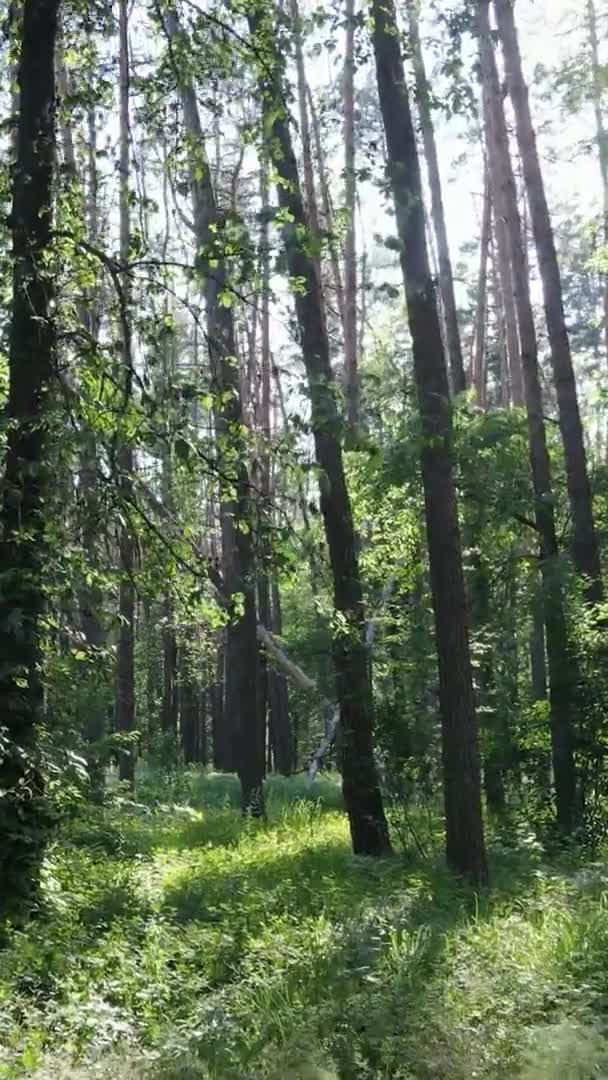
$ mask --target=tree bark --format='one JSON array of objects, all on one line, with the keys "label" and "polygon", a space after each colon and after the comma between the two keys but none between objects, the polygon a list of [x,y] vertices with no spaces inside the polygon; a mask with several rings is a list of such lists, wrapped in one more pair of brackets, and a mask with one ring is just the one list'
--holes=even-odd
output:
[{"label": "tree bark", "polygon": [[551,484],[550,462],[547,447],[539,373],[536,334],[531,304],[514,174],[510,155],[508,136],[489,20],[489,0],[478,0],[478,15],[480,62],[488,136],[488,158],[495,198],[496,216],[505,222],[517,305],[528,429],[529,452],[535,502],[535,521],[539,536],[550,688],[551,733],[558,825],[567,833],[574,825],[576,787],[571,716],[577,676],[567,636]]},{"label": "tree bark", "polygon": [[491,197],[489,179],[485,169],[482,221],[480,243],[480,256],[475,323],[475,341],[473,363],[472,380],[478,402],[482,408],[486,408],[487,372],[486,347],[488,277],[487,268],[491,234]]},{"label": "tree bark", "polygon": [[393,194],[414,359],[414,372],[423,430],[421,458],[439,673],[442,732],[447,856],[449,866],[475,883],[483,882],[487,875],[481,806],[481,786],[478,735],[467,627],[467,609],[456,498],[451,461],[452,425],[448,380],[433,282],[428,261],[420,169],[393,0],[372,0],[373,42],[379,95],[388,151],[388,174]]},{"label": "tree bark", "polygon": [[[602,92],[605,80],[602,67],[599,60],[599,49],[596,12],[594,0],[587,0],[587,18],[591,56],[592,96],[596,128],[596,136],[598,147],[598,156],[602,186],[603,208],[603,235],[604,245],[608,248],[608,133],[605,128],[602,105]],[[606,354],[606,362],[608,367],[608,273],[603,273],[603,287],[604,330]]]},{"label": "tree bark", "polygon": [[505,324],[506,356],[510,401],[514,407],[524,407],[524,397],[520,342],[507,233],[505,222],[498,214],[497,207],[500,203],[500,198],[496,198],[494,183],[491,177],[493,213],[496,247],[496,257],[500,287],[500,295]]},{"label": "tree bark", "polygon": [[[119,0],[120,76],[120,130],[119,134],[120,152],[119,172],[120,184],[119,210],[120,218],[120,259],[124,269],[121,274],[122,297],[119,302],[121,310],[122,364],[121,381],[124,408],[128,407],[132,392],[133,364],[130,319],[130,283],[127,269],[130,250],[129,133],[129,105],[130,89],[128,23],[128,0]],[[129,735],[135,727],[134,654],[135,630],[134,547],[128,523],[120,525],[118,542],[120,575],[118,612],[119,622],[116,656],[116,680],[115,725],[120,734]],[[126,506],[131,502],[132,478],[134,463],[132,445],[122,436],[116,456],[119,492]],[[119,760],[120,780],[132,781],[134,777],[134,746],[122,749]]]},{"label": "tree bark", "polygon": [[457,394],[466,390],[466,380],[454,289],[453,276],[443,201],[441,180],[432,114],[431,102],[419,32],[417,12],[419,0],[407,0],[410,39],[416,87],[416,100],[420,121],[431,196],[431,216],[437,247],[440,292],[444,319],[447,350],[453,391]]},{"label": "tree bark", "polygon": [[493,0],[502,44],[508,89],[515,113],[517,135],[543,291],[545,313],[566,469],[567,483],[572,523],[572,558],[577,571],[585,580],[585,596],[590,603],[600,603],[603,597],[599,551],[593,515],[592,496],[587,467],[586,453],[568,332],[564,315],[561,278],[529,102],[528,88],[524,78],[512,0]]},{"label": "tree bark", "polygon": [[[295,754],[294,735],[290,719],[288,689],[286,677],[283,673],[274,668],[270,670],[269,697],[269,716],[270,740],[272,748],[275,770],[288,776],[295,768]],[[271,625],[274,634],[280,638],[282,631],[282,615],[278,582],[273,578],[271,589],[272,609]]]},{"label": "tree bark", "polygon": [[55,89],[54,60],[59,0],[25,0],[20,28],[21,49],[18,70],[19,106],[10,224],[12,233],[13,289],[9,334],[9,397],[5,412],[7,439],[0,508],[0,746],[0,919],[7,914],[22,916],[35,895],[47,826],[42,778],[35,759],[38,722],[43,718],[43,695],[40,672],[43,661],[44,576],[46,559],[45,514],[51,483],[49,464],[49,408],[54,374],[55,330],[52,311],[53,297],[52,271],[45,269],[51,243],[55,154]]},{"label": "tree bark", "polygon": [[[189,167],[199,271],[205,278],[205,297],[211,373],[221,404],[216,410],[216,433],[222,476],[220,483],[223,571],[230,615],[226,636],[224,724],[236,722],[238,737],[236,761],[242,792],[243,813],[263,815],[264,741],[259,729],[259,712],[257,707],[258,663],[255,564],[250,483],[247,468],[248,449],[242,436],[243,420],[233,309],[222,303],[222,295],[231,287],[222,247],[221,220],[210,176],[195,90],[191,78],[174,63],[185,127],[189,140]],[[170,50],[182,33],[175,13],[170,9],[164,16]],[[241,610],[235,605],[241,597]]]},{"label": "tree bark", "polygon": [[249,17],[252,36],[268,60],[259,72],[259,83],[268,125],[268,145],[279,180],[277,194],[280,208],[289,214],[289,223],[283,231],[290,277],[304,283],[295,295],[295,307],[311,402],[311,421],[320,476],[321,508],[332,570],[335,609],[344,621],[344,630],[334,637],[334,658],[341,723],[343,789],[354,853],[377,856],[391,851],[373,751],[373,708],[369,661],[364,640],[364,610],[351,505],[346,484],[340,439],[341,425],[334,392],[324,305],[318,269],[297,232],[306,222],[296,161],[284,101],[284,65],[275,45],[276,33],[273,21],[276,11],[257,4]]},{"label": "tree bark", "polygon": [[356,234],[356,191],[357,187],[355,145],[354,100],[355,56],[355,0],[345,0],[346,32],[344,74],[344,158],[345,206],[348,216],[344,247],[344,376],[347,434],[356,445],[360,424],[360,388],[358,368],[357,313],[357,257]]},{"label": "tree bark", "polygon": [[328,236],[328,245],[333,283],[335,292],[338,317],[344,327],[345,307],[344,288],[341,275],[337,247],[334,236],[334,216],[319,120],[311,90],[307,86],[307,99],[309,105],[318,171],[319,183],[324,219],[325,228]]},{"label": "tree bark", "polygon": [[298,0],[290,0],[290,9],[295,50],[300,128],[300,136],[302,144],[302,158],[306,215],[312,234],[313,243],[318,242],[319,234],[319,219],[315,187],[311,140],[310,127],[307,102],[307,86],[302,39],[302,26],[299,8]]}]

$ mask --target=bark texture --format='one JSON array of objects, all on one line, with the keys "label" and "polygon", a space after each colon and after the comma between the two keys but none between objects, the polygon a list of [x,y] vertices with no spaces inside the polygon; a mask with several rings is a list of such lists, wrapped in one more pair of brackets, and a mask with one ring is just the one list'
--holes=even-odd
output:
[{"label": "bark texture", "polygon": [[433,281],[428,260],[420,169],[393,1],[373,0],[370,6],[378,88],[388,152],[388,173],[394,201],[414,361],[414,372],[423,430],[421,456],[439,674],[443,756],[447,860],[456,871],[476,883],[484,881],[487,873],[481,807],[480,759],[467,626],[467,609],[456,498],[451,462],[452,424],[448,380]]},{"label": "bark texture", "polygon": [[505,222],[514,284],[520,337],[530,461],[535,501],[535,518],[540,544],[540,566],[542,575],[550,690],[551,733],[558,825],[568,832],[574,824],[576,786],[573,748],[572,715],[577,675],[567,636],[551,483],[550,463],[547,447],[538,363],[537,344],[514,174],[510,155],[508,136],[489,20],[489,0],[479,0],[478,9],[480,63],[488,137],[488,156],[497,213]]},{"label": "bark texture", "polygon": [[51,241],[55,155],[54,62],[59,0],[25,0],[21,25],[21,45],[18,72],[19,104],[10,224],[12,233],[13,289],[9,339],[9,396],[6,408],[7,442],[0,508],[0,748],[0,920],[7,914],[22,916],[35,894],[45,837],[46,820],[42,780],[35,761],[36,729],[43,714],[43,697],[39,671],[42,661],[42,619],[44,612],[45,533],[44,517],[50,486],[48,459],[48,429],[54,367],[55,332],[52,315],[53,282],[45,264]]},{"label": "bark texture", "polygon": [[[257,815],[263,814],[264,742],[258,707],[258,663],[255,564],[252,523],[251,489],[247,467],[247,447],[242,437],[243,417],[233,309],[221,303],[221,296],[230,286],[226,262],[222,249],[221,220],[211,179],[194,85],[187,73],[183,74],[174,63],[185,128],[189,138],[189,161],[194,227],[198,251],[198,269],[204,281],[210,366],[215,389],[221,401],[215,416],[221,474],[220,484],[223,578],[231,619],[227,628],[225,652],[225,693],[223,721],[233,727],[237,736],[236,763],[241,784],[243,812]],[[164,17],[170,49],[182,32],[175,13],[169,10]]]},{"label": "bark texture", "polygon": [[431,196],[431,217],[437,248],[440,293],[444,319],[446,343],[453,391],[458,394],[466,389],[466,379],[454,289],[453,275],[443,200],[441,179],[432,113],[431,100],[418,27],[418,10],[419,0],[407,0],[410,39],[416,86],[416,99],[420,121]]},{"label": "bark texture", "polygon": [[280,208],[288,212],[290,223],[283,232],[290,276],[304,284],[295,294],[296,314],[311,403],[311,416],[317,462],[321,471],[320,489],[322,514],[332,570],[335,609],[344,620],[344,632],[334,637],[334,656],[340,712],[343,790],[355,854],[382,855],[391,850],[373,752],[373,709],[369,663],[364,638],[364,611],[351,506],[345,478],[341,445],[341,425],[333,383],[323,298],[318,270],[298,232],[306,222],[299,177],[285,105],[283,62],[275,47],[274,12],[258,5],[250,16],[250,28],[257,48],[267,61],[259,68],[259,83],[268,125],[269,146],[278,177],[277,194]]},{"label": "bark texture", "polygon": [[494,4],[504,59],[508,89],[515,113],[517,138],[523,170],[543,292],[545,313],[566,469],[568,493],[572,520],[572,558],[577,571],[586,580],[586,599],[592,603],[602,602],[603,594],[599,550],[594,522],[591,490],[575,376],[563,305],[561,277],[529,102],[528,88],[524,77],[512,0],[494,0]]}]

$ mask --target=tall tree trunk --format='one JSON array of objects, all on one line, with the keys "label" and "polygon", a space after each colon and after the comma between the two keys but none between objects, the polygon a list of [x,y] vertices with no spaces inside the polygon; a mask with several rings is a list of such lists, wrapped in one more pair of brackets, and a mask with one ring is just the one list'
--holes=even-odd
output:
[{"label": "tall tree trunk", "polygon": [[379,856],[391,850],[373,752],[373,708],[369,661],[364,640],[365,620],[352,512],[345,476],[340,438],[341,426],[333,388],[329,344],[319,272],[298,232],[306,222],[297,167],[285,105],[283,62],[275,47],[274,6],[267,8],[258,3],[249,18],[252,35],[268,62],[259,71],[260,88],[268,125],[268,145],[278,177],[277,194],[280,208],[290,216],[284,235],[290,277],[304,283],[295,295],[296,313],[311,402],[311,419],[317,462],[321,470],[320,485],[321,508],[332,569],[335,609],[344,620],[345,631],[334,637],[334,657],[340,713],[343,789],[354,853]]},{"label": "tall tree trunk", "polygon": [[431,195],[431,217],[437,246],[440,292],[445,325],[446,342],[453,392],[459,393],[467,389],[454,289],[452,268],[443,201],[441,180],[432,114],[431,102],[420,38],[417,13],[419,0],[407,0],[409,29],[416,88],[416,98],[420,120]]},{"label": "tall tree trunk", "polygon": [[[273,668],[270,672],[269,697],[269,730],[275,770],[288,776],[295,768],[295,753],[294,736],[290,719],[288,689],[287,679],[284,674]],[[272,610],[271,626],[274,634],[280,639],[282,632],[282,616],[279,586],[277,580],[273,579],[271,588]]]},{"label": "tall tree trunk", "polygon": [[13,268],[13,291],[9,335],[9,397],[5,412],[7,439],[0,509],[0,736],[2,743],[0,766],[0,919],[7,914],[21,915],[35,894],[45,836],[46,820],[42,779],[36,763],[36,730],[44,709],[41,679],[46,550],[45,523],[51,481],[49,467],[49,405],[54,373],[55,330],[53,320],[53,273],[45,268],[51,242],[55,153],[54,62],[59,0],[25,0],[20,28],[21,49],[18,70],[19,104],[11,217]]},{"label": "tall tree trunk", "polygon": [[493,0],[503,49],[508,88],[515,114],[517,135],[543,291],[545,312],[565,463],[573,533],[572,540],[572,554],[575,567],[586,583],[585,595],[590,603],[600,603],[603,597],[599,551],[593,516],[592,497],[588,474],[585,445],[569,339],[563,307],[561,277],[529,103],[528,88],[524,78],[513,9],[512,0]]},{"label": "tall tree trunk", "polygon": [[514,174],[510,155],[508,136],[489,20],[489,0],[478,0],[480,62],[486,119],[488,127],[488,155],[497,215],[506,223],[518,316],[528,429],[529,451],[535,501],[535,519],[540,541],[550,688],[551,731],[558,823],[564,831],[570,831],[574,822],[576,785],[573,749],[572,714],[577,676],[568,642],[551,485],[550,461],[547,448],[539,373],[536,335],[531,303]]},{"label": "tall tree trunk", "polygon": [[[164,733],[172,733],[176,740],[179,708],[178,687],[178,651],[176,635],[174,606],[171,594],[168,589],[163,600],[163,618],[161,638],[162,644],[162,667],[163,671],[161,709],[161,728]],[[171,514],[172,508],[172,463],[170,447],[164,447],[162,455],[162,476],[161,480],[163,505]],[[169,367],[165,367],[165,393],[169,393]]]},{"label": "tall tree trunk", "polygon": [[505,325],[506,354],[510,399],[513,406],[524,407],[524,397],[521,352],[512,274],[506,225],[504,219],[499,216],[497,207],[500,203],[500,197],[497,199],[492,176],[489,177],[492,191],[493,216],[496,246],[496,258],[500,288],[500,294]]},{"label": "tall tree trunk", "polygon": [[334,234],[334,217],[320,124],[312,93],[308,85],[307,90],[307,97],[310,113],[317,162],[319,182],[323,213],[325,219],[324,226],[328,235],[328,245],[333,284],[335,292],[337,308],[337,314],[344,327],[345,307],[344,288],[341,275],[337,247]]},{"label": "tall tree trunk", "polygon": [[[120,188],[120,257],[122,265],[120,307],[121,311],[122,365],[121,381],[124,407],[127,407],[132,393],[133,363],[130,318],[130,283],[127,268],[130,250],[129,136],[129,104],[130,90],[128,24],[128,0],[119,0],[120,76],[120,161],[119,166]],[[134,547],[128,523],[119,526],[119,560],[120,574],[118,611],[119,623],[116,657],[116,681],[115,726],[121,734],[130,734],[135,728],[134,655],[135,628]],[[131,444],[122,435],[116,457],[119,491],[127,505],[131,500],[133,465],[133,452]],[[134,777],[134,746],[122,750],[119,761],[120,780],[132,781]]]},{"label": "tall tree trunk", "polygon": [[393,0],[372,0],[373,40],[379,96],[388,151],[388,173],[393,195],[414,359],[414,373],[423,428],[422,467],[439,673],[442,730],[447,858],[450,866],[476,884],[485,880],[487,873],[481,807],[480,759],[467,626],[467,609],[456,498],[451,462],[452,426],[448,379],[433,282],[428,261],[420,169]]},{"label": "tall tree trunk", "polygon": [[309,226],[313,235],[313,243],[317,241],[319,236],[319,219],[315,187],[310,128],[307,101],[307,86],[302,37],[302,26],[299,8],[298,0],[290,0],[290,9],[295,50],[300,128],[300,136],[302,143],[302,160],[304,180],[305,207]]},{"label": "tall tree trunk", "polygon": [[[592,93],[602,190],[603,204],[603,235],[604,245],[608,248],[608,133],[605,128],[602,104],[602,95],[605,85],[604,67],[600,63],[596,12],[594,0],[587,0],[587,17],[591,58]],[[606,354],[606,362],[608,366],[608,273],[603,273],[603,292],[604,330]]]},{"label": "tall tree trunk", "polygon": [[347,432],[356,443],[360,425],[360,389],[358,367],[357,316],[357,258],[356,235],[356,190],[357,186],[356,171],[354,110],[355,46],[355,0],[345,0],[346,35],[344,73],[344,155],[345,205],[348,217],[344,246],[344,374]]},{"label": "tall tree trunk", "polygon": [[491,235],[491,198],[489,180],[486,168],[485,173],[482,221],[480,243],[480,256],[475,323],[475,337],[472,380],[479,404],[485,409],[486,403],[487,377],[486,346],[487,304],[487,277],[488,258]]},{"label": "tall tree trunk", "polygon": [[179,709],[181,741],[185,765],[202,762],[200,733],[201,721],[201,697],[198,684],[194,674],[193,659],[191,646],[192,640],[192,633],[188,633],[179,650]]},{"label": "tall tree trunk", "polygon": [[[220,481],[224,587],[231,614],[226,636],[226,664],[224,722],[237,719],[238,740],[236,762],[241,785],[243,812],[257,815],[263,814],[264,740],[259,728],[259,714],[257,706],[258,662],[255,563],[250,485],[247,468],[248,448],[240,433],[244,428],[234,324],[233,308],[222,304],[221,297],[229,286],[228,274],[222,250],[222,238],[216,234],[221,221],[209,172],[196,95],[191,78],[178,65],[172,51],[182,34],[176,15],[170,10],[164,14],[170,53],[178,85],[190,152],[190,181],[199,272],[205,275],[205,297],[211,373],[221,404],[216,411],[216,434],[222,473],[230,475]],[[240,597],[242,605],[240,612],[234,605]]]}]

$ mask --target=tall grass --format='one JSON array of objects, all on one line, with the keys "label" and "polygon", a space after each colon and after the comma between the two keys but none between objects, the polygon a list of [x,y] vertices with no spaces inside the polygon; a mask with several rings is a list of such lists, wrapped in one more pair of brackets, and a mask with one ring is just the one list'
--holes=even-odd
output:
[{"label": "tall grass", "polygon": [[107,808],[90,810],[66,826],[46,859],[43,909],[25,929],[12,931],[0,958],[0,1078],[27,1077],[234,1078],[240,1080],[389,1080],[507,1080],[585,1080],[608,1074],[604,1019],[608,1002],[608,916],[605,894],[608,870],[600,860],[586,869],[574,856],[551,861],[524,836],[493,845],[493,888],[480,897],[456,882],[444,869],[438,851],[370,861],[352,856],[336,779],[324,778],[313,799],[299,778],[269,781],[269,822],[242,821],[233,779],[190,771],[167,781],[154,774],[140,777],[134,800],[118,794]]}]

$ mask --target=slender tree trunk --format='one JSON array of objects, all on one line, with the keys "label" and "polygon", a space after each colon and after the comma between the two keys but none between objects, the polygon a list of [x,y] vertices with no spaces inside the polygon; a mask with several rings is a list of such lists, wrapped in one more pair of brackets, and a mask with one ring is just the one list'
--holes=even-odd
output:
[{"label": "slender tree trunk", "polygon": [[356,444],[360,424],[360,389],[358,367],[357,316],[357,257],[356,234],[356,176],[354,98],[355,58],[355,0],[345,0],[346,31],[343,98],[344,103],[345,204],[348,220],[344,244],[344,344],[345,392],[347,431]]},{"label": "slender tree trunk", "polygon": [[[163,617],[161,638],[162,644],[162,669],[161,728],[163,732],[170,733],[177,737],[179,705],[178,690],[178,651],[176,635],[174,607],[170,591],[166,591],[163,601]],[[170,448],[164,448],[162,458],[162,496],[163,504],[168,511],[172,512],[172,464]],[[169,381],[169,371],[166,367],[164,380],[166,393],[168,393]]]},{"label": "slender tree trunk", "polygon": [[334,236],[334,216],[320,125],[311,90],[307,86],[307,99],[309,105],[318,171],[320,189],[325,226],[328,236],[328,245],[333,284],[336,298],[338,316],[343,326],[345,318],[345,304],[344,289],[340,269],[338,251]]},{"label": "slender tree trunk", "polygon": [[492,192],[493,216],[496,246],[496,257],[500,287],[500,296],[504,315],[507,369],[511,404],[516,407],[524,407],[524,394],[519,333],[506,225],[504,219],[498,215],[497,208],[500,203],[500,198],[496,199],[492,177],[490,177]]},{"label": "slender tree trunk", "polygon": [[[502,408],[508,408],[510,403],[509,358],[506,331],[504,310],[496,249],[491,230],[490,235],[490,250],[492,293],[494,310],[496,339],[499,353],[500,370],[499,374],[500,382],[500,404]],[[515,326],[515,335],[517,339],[517,330]]]},{"label": "slender tree trunk", "polygon": [[263,815],[264,739],[259,729],[258,692],[258,658],[255,567],[250,484],[247,470],[248,448],[239,432],[243,430],[243,418],[234,324],[233,308],[222,304],[221,297],[229,285],[228,273],[221,248],[221,237],[216,240],[220,218],[210,177],[195,90],[191,78],[180,70],[172,51],[182,34],[175,13],[169,9],[164,16],[171,56],[178,82],[184,122],[190,145],[190,181],[199,271],[205,275],[205,296],[211,372],[216,391],[222,402],[216,413],[216,434],[222,473],[230,472],[229,479],[220,481],[224,587],[230,608],[241,597],[242,610],[232,609],[226,636],[226,665],[224,722],[235,719],[238,733],[237,768],[241,784],[243,812],[256,815]]},{"label": "slender tree trunk", "polygon": [[[605,85],[604,69],[599,60],[599,49],[596,12],[594,0],[587,0],[587,16],[591,57],[592,89],[593,104],[596,128],[596,135],[602,188],[603,204],[603,235],[604,245],[608,248],[608,135],[604,122],[602,103],[602,96]],[[606,355],[606,361],[608,366],[608,274],[603,272],[603,294],[604,328]]]},{"label": "slender tree trunk", "polygon": [[277,11],[257,5],[249,19],[253,38],[268,59],[260,73],[260,88],[268,125],[268,143],[279,180],[277,187],[279,207],[289,214],[290,224],[283,230],[290,276],[304,284],[295,294],[295,306],[311,402],[311,418],[317,462],[320,468],[321,507],[332,570],[335,610],[343,617],[346,632],[334,637],[334,656],[340,712],[343,788],[354,853],[379,856],[391,850],[373,752],[373,709],[369,662],[364,640],[365,622],[352,511],[345,478],[340,438],[340,420],[333,390],[329,343],[318,269],[297,232],[306,221],[296,161],[284,101],[284,66],[275,46],[276,32],[272,22]]},{"label": "slender tree trunk", "polygon": [[513,9],[512,0],[493,0],[503,49],[508,88],[515,112],[517,136],[530,212],[544,299],[545,313],[566,469],[569,502],[572,519],[572,554],[575,567],[585,580],[587,601],[598,604],[603,597],[599,551],[593,515],[592,496],[587,467],[586,453],[568,332],[563,307],[561,277],[529,103],[528,88],[524,78]]},{"label": "slender tree trunk", "polygon": [[315,187],[310,128],[307,101],[307,86],[302,37],[302,25],[299,9],[298,0],[290,0],[290,9],[295,50],[300,128],[300,136],[302,143],[302,158],[306,215],[313,237],[313,244],[319,235],[319,219]]},{"label": "slender tree trunk", "polygon": [[53,275],[45,268],[51,242],[55,154],[54,59],[59,3],[55,0],[25,0],[20,28],[21,49],[18,70],[19,106],[12,191],[13,290],[9,334],[9,397],[5,412],[7,439],[0,508],[0,730],[4,742],[0,760],[0,917],[9,914],[21,917],[35,894],[47,825],[42,780],[35,760],[37,728],[43,713],[43,693],[40,675],[43,659],[44,578],[46,558],[45,523],[51,480],[49,468],[49,405],[54,372],[55,332],[53,320]]},{"label": "slender tree trunk", "polygon": [[[129,735],[135,728],[134,655],[135,628],[134,547],[128,524],[121,524],[119,530],[119,560],[120,572],[119,595],[119,624],[116,657],[116,685],[115,722],[118,732]],[[119,0],[120,76],[120,161],[119,165],[120,187],[120,258],[124,268],[128,264],[130,249],[129,137],[129,98],[130,94],[128,20],[128,0]],[[124,406],[128,405],[132,392],[133,364],[130,319],[130,285],[128,272],[121,273],[121,288],[122,386]],[[126,504],[130,502],[134,461],[132,446],[123,436],[116,457],[119,490]],[[120,780],[132,781],[134,777],[134,746],[122,751],[119,761]]]},{"label": "slender tree trunk", "polygon": [[[270,673],[269,700],[270,736],[275,770],[288,776],[295,767],[295,753],[294,738],[290,718],[287,678],[278,670],[272,669]],[[274,634],[280,638],[282,631],[282,615],[278,582],[273,578],[271,590],[272,604],[272,618],[271,625]]]},{"label": "slender tree trunk", "polygon": [[388,174],[393,194],[414,359],[414,371],[423,429],[422,467],[439,673],[442,729],[447,859],[452,868],[478,884],[487,876],[481,805],[481,786],[478,735],[467,627],[467,609],[456,498],[451,461],[452,426],[448,380],[433,282],[428,263],[421,176],[393,0],[372,0],[373,40],[379,96],[388,150]]},{"label": "slender tree trunk", "polygon": [[485,109],[488,127],[488,157],[496,203],[496,213],[506,224],[518,315],[528,428],[529,450],[535,500],[535,519],[540,541],[550,686],[551,730],[558,824],[565,831],[570,831],[574,822],[576,784],[573,749],[572,714],[577,676],[567,636],[551,484],[550,462],[547,448],[539,373],[536,335],[530,297],[516,189],[498,74],[491,35],[489,15],[489,0],[478,0],[480,60]]},{"label": "slender tree trunk", "polygon": [[180,645],[179,654],[179,709],[181,742],[185,764],[200,763],[203,759],[201,755],[200,727],[201,723],[201,697],[193,669],[193,661],[190,645],[191,635],[187,635],[184,643]]},{"label": "slender tree trunk", "polygon": [[466,390],[466,381],[454,289],[453,276],[443,201],[441,180],[432,114],[431,102],[419,32],[417,12],[420,0],[407,0],[409,28],[416,87],[416,98],[420,120],[431,195],[431,216],[437,247],[439,274],[439,284],[444,318],[447,349],[452,385],[455,394]]},{"label": "slender tree trunk", "polygon": [[489,180],[486,168],[484,183],[484,191],[482,221],[480,243],[480,257],[475,324],[475,343],[472,378],[479,404],[485,409],[486,404],[487,374],[486,351],[487,297],[487,276],[488,258],[491,234],[491,200]]}]

